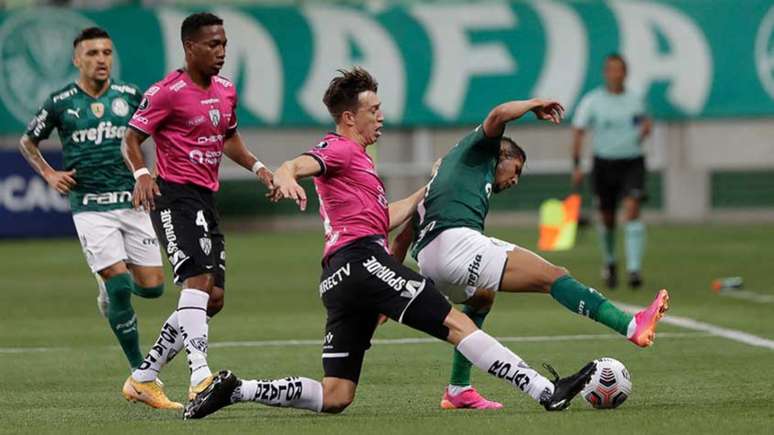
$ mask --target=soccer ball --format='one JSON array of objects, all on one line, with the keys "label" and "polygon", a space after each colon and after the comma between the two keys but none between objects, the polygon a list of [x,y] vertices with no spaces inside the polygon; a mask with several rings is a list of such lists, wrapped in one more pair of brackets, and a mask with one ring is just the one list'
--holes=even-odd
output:
[{"label": "soccer ball", "polygon": [[582,391],[581,393],[585,400],[595,408],[600,409],[611,409],[616,408],[622,404],[632,392],[632,386],[630,374],[624,365],[619,361],[615,359],[606,357],[596,360],[597,366],[596,371]]}]

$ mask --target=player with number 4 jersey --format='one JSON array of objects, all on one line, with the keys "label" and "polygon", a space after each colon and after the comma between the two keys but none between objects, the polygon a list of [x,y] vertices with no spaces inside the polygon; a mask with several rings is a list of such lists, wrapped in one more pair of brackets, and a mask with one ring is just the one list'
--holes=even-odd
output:
[{"label": "player with number 4 jersey", "polygon": [[[532,111],[540,119],[560,124],[565,109],[556,101],[533,99],[526,101],[512,101],[495,107],[481,125],[465,137],[443,158],[428,185],[425,197],[418,206],[412,223],[401,232],[393,245],[394,254],[402,261],[413,241],[413,257],[418,260],[421,273],[434,281],[438,289],[456,303],[464,304],[464,311],[480,328],[494,301],[495,291],[550,293],[553,298],[572,311],[592,318],[625,336],[638,346],[647,347],[654,341],[656,324],[668,307],[668,293],[662,289],[648,308],[633,316],[618,309],[598,292],[575,280],[565,268],[554,265],[530,251],[508,242],[485,236],[483,232],[491,194],[501,192],[517,184],[526,160],[526,153],[514,140],[503,135],[506,124]],[[503,405],[485,399],[470,384],[471,363],[459,352],[455,350],[450,381],[441,403],[442,408],[497,409]]]},{"label": "player with number 4 jersey", "polygon": [[[154,383],[160,370],[176,354],[185,347],[190,373],[189,401],[206,389],[213,380],[207,362],[208,340],[208,319],[222,309],[225,284],[226,257],[224,236],[221,231],[213,194],[219,189],[218,173],[223,154],[255,174],[259,181],[272,189],[272,174],[246,147],[237,131],[237,92],[233,83],[218,74],[225,60],[226,36],[221,18],[209,13],[198,13],[189,16],[182,22],[181,37],[185,51],[186,67],[172,72],[147,90],[138,110],[131,119],[125,141],[125,155],[137,181],[134,190],[134,204],[150,211],[154,227],[173,270],[175,282],[183,286],[176,309],[162,327],[161,334],[141,365],[125,382],[124,393],[132,400],[144,401],[143,390]],[[145,164],[140,145],[149,136],[153,137],[156,147],[156,165],[158,176],[155,180]]]}]

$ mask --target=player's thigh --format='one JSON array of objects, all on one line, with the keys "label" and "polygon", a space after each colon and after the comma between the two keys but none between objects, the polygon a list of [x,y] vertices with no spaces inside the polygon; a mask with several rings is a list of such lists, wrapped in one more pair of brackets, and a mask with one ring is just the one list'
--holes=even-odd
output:
[{"label": "player's thigh", "polygon": [[[214,205],[206,203],[186,186],[161,183],[162,195],[156,199],[156,208],[150,214],[152,223],[162,248],[167,256],[172,268],[174,281],[179,284],[192,280],[212,282],[217,265],[213,256],[213,243],[209,229],[216,224],[205,211]],[[206,274],[213,276],[205,279]]]},{"label": "player's thigh", "polygon": [[502,278],[501,291],[510,292],[549,292],[551,286],[556,279],[567,274],[567,270],[553,264],[531,251],[517,246],[507,253],[507,261]]},{"label": "player's thigh", "polygon": [[440,291],[447,292],[453,302],[459,303],[471,297],[476,288],[495,290],[499,288],[500,281],[506,260],[506,254],[514,245],[500,240],[488,237],[474,230],[467,228],[452,228],[444,231],[438,235],[419,253],[421,271],[434,281]]},{"label": "player's thigh", "polygon": [[597,208],[603,213],[614,213],[617,207],[621,192],[620,172],[614,160],[598,159],[594,159],[594,166],[592,172],[592,188],[594,192],[595,200]]},{"label": "player's thigh", "polygon": [[[379,313],[375,311],[360,311],[346,308],[334,302],[326,304],[327,316],[325,330],[323,338],[322,361],[325,378],[332,378],[345,379],[355,384],[359,382],[362,366],[366,351],[371,347],[371,339],[377,325]],[[331,292],[327,297],[331,299],[336,298],[336,292]]]},{"label": "player's thigh", "polygon": [[645,188],[646,169],[644,157],[630,160],[627,164],[627,169],[624,175],[622,191],[623,193],[623,202],[625,215],[628,221],[639,218],[641,203],[647,199],[647,194]]},{"label": "player's thigh", "polygon": [[164,279],[161,256],[159,248],[159,244],[148,213],[134,209],[124,209],[117,212],[121,219],[121,226],[125,249],[127,254],[127,262],[136,283],[143,287],[155,287],[161,285]]},{"label": "player's thigh", "polygon": [[125,249],[120,228],[120,221],[111,210],[103,212],[81,212],[73,215],[73,220],[89,269],[94,273],[99,272],[125,260],[127,255]]},{"label": "player's thigh", "polygon": [[448,336],[448,329],[442,324],[451,308],[449,301],[436,289],[432,281],[424,277],[413,270],[396,261],[394,257],[386,253],[378,252],[362,263],[364,277],[361,292],[363,296],[360,303],[367,304],[396,321],[445,341]]}]

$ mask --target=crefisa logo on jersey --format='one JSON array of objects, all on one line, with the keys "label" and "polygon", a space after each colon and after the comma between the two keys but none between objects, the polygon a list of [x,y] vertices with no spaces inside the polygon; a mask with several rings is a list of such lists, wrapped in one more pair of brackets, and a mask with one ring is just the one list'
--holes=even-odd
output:
[{"label": "crefisa logo on jersey", "polygon": [[220,122],[221,116],[219,109],[212,109],[208,112],[211,121],[214,127],[218,126]]},{"label": "crefisa logo on jersey", "polygon": [[[0,99],[9,112],[20,122],[27,123],[41,104],[52,92],[78,77],[78,72],[72,64],[72,41],[79,31],[97,25],[82,15],[70,10],[38,7],[7,15],[0,28]],[[120,71],[118,55],[114,53],[113,72]]]},{"label": "crefisa logo on jersey", "polygon": [[111,104],[111,110],[113,114],[120,117],[126,117],[129,113],[129,105],[124,99],[119,97],[114,99]]}]

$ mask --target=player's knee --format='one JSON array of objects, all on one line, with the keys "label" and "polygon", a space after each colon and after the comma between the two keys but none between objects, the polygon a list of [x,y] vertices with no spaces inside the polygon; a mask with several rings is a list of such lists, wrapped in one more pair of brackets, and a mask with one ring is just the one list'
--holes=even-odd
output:
[{"label": "player's knee", "polygon": [[552,286],[558,279],[562,277],[571,274],[567,268],[560,266],[552,265],[547,271],[540,285],[541,289],[546,293],[550,292]]},{"label": "player's knee", "polygon": [[214,287],[211,292],[210,297],[208,301],[207,314],[209,317],[213,317],[221,311],[225,303],[224,298],[225,293],[223,288],[218,287]]},{"label": "player's knee", "polygon": [[164,286],[163,282],[159,284],[154,286],[145,286],[138,283],[135,284],[133,293],[141,297],[151,299],[160,297],[164,291]]},{"label": "player's knee", "polygon": [[494,303],[495,299],[496,292],[490,290],[486,290],[478,289],[472,298],[466,300],[464,304],[474,309],[478,312],[485,312],[490,311]]},{"label": "player's knee", "polygon": [[337,414],[342,412],[354,401],[354,393],[342,388],[342,389],[331,388],[324,391],[323,400],[323,411],[327,413]]},{"label": "player's knee", "polygon": [[465,337],[475,332],[478,328],[468,316],[456,309],[452,309],[449,313],[444,321],[444,326],[448,327],[449,333],[447,341],[455,345]]}]

